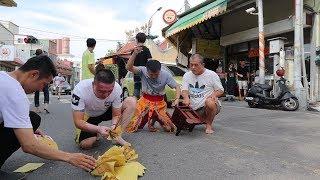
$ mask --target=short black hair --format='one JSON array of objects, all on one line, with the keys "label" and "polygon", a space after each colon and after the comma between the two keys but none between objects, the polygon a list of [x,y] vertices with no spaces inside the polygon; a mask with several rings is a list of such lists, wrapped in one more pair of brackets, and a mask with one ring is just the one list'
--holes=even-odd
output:
[{"label": "short black hair", "polygon": [[38,70],[39,72],[39,79],[46,78],[52,75],[53,77],[56,76],[57,72],[54,64],[50,58],[48,56],[44,55],[41,55],[30,58],[25,64],[24,64],[18,69],[23,72],[27,72],[33,70]]},{"label": "short black hair", "polygon": [[141,32],[136,34],[136,39],[138,43],[145,43],[146,39],[146,34]]},{"label": "short black hair", "polygon": [[37,55],[37,56],[42,54],[44,52],[40,49],[38,49],[35,51],[35,55]]},{"label": "short black hair", "polygon": [[161,70],[161,63],[157,60],[148,60],[146,64],[146,66],[147,70],[153,72],[157,72]]},{"label": "short black hair", "polygon": [[115,82],[115,77],[113,73],[110,69],[106,69],[103,64],[98,64],[95,69],[95,73],[94,80],[96,83],[97,81],[100,82],[108,84],[111,84]]},{"label": "short black hair", "polygon": [[88,38],[86,41],[88,49],[90,47],[91,48],[95,47],[96,43],[96,40],[93,38]]}]

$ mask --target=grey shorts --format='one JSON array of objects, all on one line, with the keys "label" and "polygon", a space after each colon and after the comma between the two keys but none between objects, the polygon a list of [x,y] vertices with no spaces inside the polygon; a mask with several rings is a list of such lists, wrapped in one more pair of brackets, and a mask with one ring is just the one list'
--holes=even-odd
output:
[{"label": "grey shorts", "polygon": [[[199,114],[199,115],[203,117],[204,115],[205,117],[205,106],[204,106],[202,107],[201,107],[195,111]],[[215,115],[219,114],[219,113],[221,109],[221,103],[218,99],[218,101],[216,101],[216,104],[217,110]]]}]

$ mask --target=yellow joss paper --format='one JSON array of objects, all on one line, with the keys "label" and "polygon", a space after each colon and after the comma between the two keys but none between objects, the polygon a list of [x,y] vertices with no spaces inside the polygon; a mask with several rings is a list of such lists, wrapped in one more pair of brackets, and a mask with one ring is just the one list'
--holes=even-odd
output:
[{"label": "yellow joss paper", "polygon": [[57,149],[58,149],[58,146],[56,142],[49,136],[42,136],[38,135],[36,136],[37,138],[40,142],[45,144],[52,148]]},{"label": "yellow joss paper", "polygon": [[138,155],[132,147],[128,146],[124,146],[122,147],[124,150],[123,154],[124,154],[127,161],[132,161],[138,159]]},{"label": "yellow joss paper", "polygon": [[118,180],[115,175],[109,172],[107,172],[102,176],[101,180]]},{"label": "yellow joss paper", "polygon": [[111,148],[98,158],[97,162],[97,166],[91,173],[92,175],[97,176],[102,176],[101,180],[137,180],[138,176],[143,176],[144,173],[146,168],[138,162],[134,161],[138,158],[138,155],[132,147],[128,146],[118,147],[120,146],[114,146]]},{"label": "yellow joss paper", "polygon": [[120,167],[115,168],[116,174],[116,178],[119,180],[137,180],[138,178],[138,176],[143,176],[144,173],[146,168],[138,162],[129,162],[125,165]]},{"label": "yellow joss paper", "polygon": [[110,140],[114,139],[120,136],[121,136],[122,132],[121,126],[119,126],[114,129],[110,131],[109,130],[109,135],[107,139]]},{"label": "yellow joss paper", "polygon": [[21,173],[25,173],[33,171],[39,168],[43,165],[45,164],[43,163],[27,163],[27,164],[15,170],[14,172]]},{"label": "yellow joss paper", "polygon": [[92,175],[97,176],[104,176],[106,172],[107,173],[113,174],[115,173],[114,169],[115,161],[111,161],[113,162],[108,162],[102,163],[95,168],[91,173]]}]

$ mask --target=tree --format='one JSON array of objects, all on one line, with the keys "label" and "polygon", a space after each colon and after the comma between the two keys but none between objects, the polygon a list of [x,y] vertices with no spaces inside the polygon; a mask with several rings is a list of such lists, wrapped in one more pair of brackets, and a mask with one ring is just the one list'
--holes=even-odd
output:
[{"label": "tree", "polygon": [[117,44],[117,46],[116,50],[118,51],[123,45],[124,44],[118,41]]},{"label": "tree", "polygon": [[106,56],[114,55],[115,54],[115,50],[111,49],[110,49],[108,50],[107,51]]}]

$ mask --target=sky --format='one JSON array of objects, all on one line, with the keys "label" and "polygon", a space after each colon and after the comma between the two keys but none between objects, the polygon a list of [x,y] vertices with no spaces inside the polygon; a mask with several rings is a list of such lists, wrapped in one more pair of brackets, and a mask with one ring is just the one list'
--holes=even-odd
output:
[{"label": "sky", "polygon": [[[0,20],[5,20],[13,22],[20,27],[20,34],[25,34],[32,35],[39,39],[46,38],[52,39],[66,37],[70,37],[70,53],[74,55],[76,60],[80,61],[82,54],[86,49],[86,39],[90,37],[97,39],[97,44],[95,50],[95,58],[103,57],[109,49],[116,49],[117,41],[124,42],[126,38],[125,32],[140,27],[145,24],[156,10],[160,7],[163,8],[152,17],[152,22],[151,35],[159,35],[159,40],[163,40],[161,32],[161,29],[167,26],[162,20],[162,16],[165,10],[172,9],[179,13],[183,12],[184,0],[118,0],[116,1],[110,0],[24,0],[15,0],[17,7],[0,7]],[[187,0],[192,7],[204,1],[205,0]]]}]

